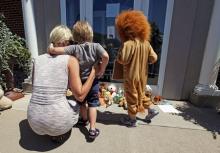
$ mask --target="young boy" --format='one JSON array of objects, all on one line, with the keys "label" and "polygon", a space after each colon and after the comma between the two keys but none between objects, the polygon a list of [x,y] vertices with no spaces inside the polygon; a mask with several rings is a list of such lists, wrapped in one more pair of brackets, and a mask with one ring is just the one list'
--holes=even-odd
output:
[{"label": "young boy", "polygon": [[[88,22],[84,21],[77,21],[73,27],[73,37],[74,41],[78,44],[74,45],[72,45],[65,47],[54,47],[51,45],[48,50],[50,54],[67,54],[75,56],[79,61],[80,67],[80,75],[82,82],[85,82],[89,75],[93,66],[96,64],[99,64],[99,71],[97,75],[99,75],[97,77],[99,78],[104,74],[106,66],[107,66],[109,58],[108,54],[105,50],[100,44],[96,43],[92,43],[93,39],[93,31],[91,27]],[[94,139],[98,136],[100,131],[95,126],[97,116],[97,112],[96,107],[100,105],[99,100],[98,94],[99,88],[99,83],[98,79],[97,79],[95,79],[89,93],[88,94],[84,101],[85,101],[81,107],[81,116],[82,118],[78,122],[84,125],[87,125],[88,121],[88,116],[89,118],[90,123],[89,136],[90,138]],[[86,102],[87,102],[89,109],[89,113],[87,118],[87,111]]]}]

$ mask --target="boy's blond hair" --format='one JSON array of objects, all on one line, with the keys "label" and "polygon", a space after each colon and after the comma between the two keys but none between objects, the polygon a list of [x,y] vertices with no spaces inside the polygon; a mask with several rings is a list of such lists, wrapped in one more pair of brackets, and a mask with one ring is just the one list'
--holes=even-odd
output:
[{"label": "boy's blond hair", "polygon": [[63,25],[58,25],[60,26],[56,26],[55,29],[54,27],[50,34],[50,38],[49,39],[50,43],[54,43],[63,42],[69,40],[73,40],[73,37],[71,31],[67,26]]},{"label": "boy's blond hair", "polygon": [[93,40],[93,32],[92,28],[88,22],[84,21],[78,21],[74,24],[72,32],[73,34],[73,38],[75,42],[81,43],[88,42],[92,42]]}]

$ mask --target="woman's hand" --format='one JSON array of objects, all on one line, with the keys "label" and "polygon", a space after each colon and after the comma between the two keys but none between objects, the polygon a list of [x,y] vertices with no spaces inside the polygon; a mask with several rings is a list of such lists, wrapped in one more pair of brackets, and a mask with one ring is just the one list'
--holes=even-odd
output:
[{"label": "woman's hand", "polygon": [[96,75],[96,73],[97,71],[95,66],[93,66],[91,72],[95,77]]},{"label": "woman's hand", "polygon": [[80,77],[80,69],[78,61],[75,57],[71,56],[70,56],[68,64],[69,74],[69,83],[73,96],[79,101],[83,101],[86,96],[88,93],[90,89],[95,78],[95,75],[96,71],[93,67],[90,74],[88,78],[84,84],[82,86],[82,83]]}]

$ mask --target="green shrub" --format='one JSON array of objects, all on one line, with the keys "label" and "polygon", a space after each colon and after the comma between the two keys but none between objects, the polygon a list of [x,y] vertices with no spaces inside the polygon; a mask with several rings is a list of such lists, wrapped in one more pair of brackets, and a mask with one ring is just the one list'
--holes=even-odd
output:
[{"label": "green shrub", "polygon": [[6,89],[7,85],[5,73],[3,72],[10,72],[13,76],[13,66],[16,65],[22,70],[25,75],[29,75],[30,70],[30,66],[31,56],[28,50],[25,46],[25,40],[17,35],[12,33],[5,23],[4,20],[4,16],[2,15],[0,15],[0,85],[4,88],[2,89]]}]

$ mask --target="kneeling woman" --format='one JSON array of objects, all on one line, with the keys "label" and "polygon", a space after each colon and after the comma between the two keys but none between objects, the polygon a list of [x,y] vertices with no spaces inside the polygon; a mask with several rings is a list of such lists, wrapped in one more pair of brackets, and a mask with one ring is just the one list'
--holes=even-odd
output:
[{"label": "kneeling woman", "polygon": [[[27,118],[30,125],[34,132],[40,135],[47,135],[51,136],[52,140],[58,140],[62,139],[62,135],[66,133],[71,130],[73,126],[77,123],[79,115],[79,108],[78,104],[74,101],[70,101],[66,99],[66,92],[69,84],[69,86],[76,100],[83,101],[83,100],[89,91],[95,77],[95,69],[92,69],[89,77],[86,82],[82,85],[79,72],[80,71],[79,64],[76,58],[71,56],[67,55],[52,56],[48,54],[44,54],[37,57],[34,62],[33,69],[33,87],[32,96],[28,107]],[[65,26],[61,25],[54,28],[50,34],[50,43],[53,43],[57,47],[62,47],[68,45],[70,40],[72,40],[72,35],[70,30]]]}]

